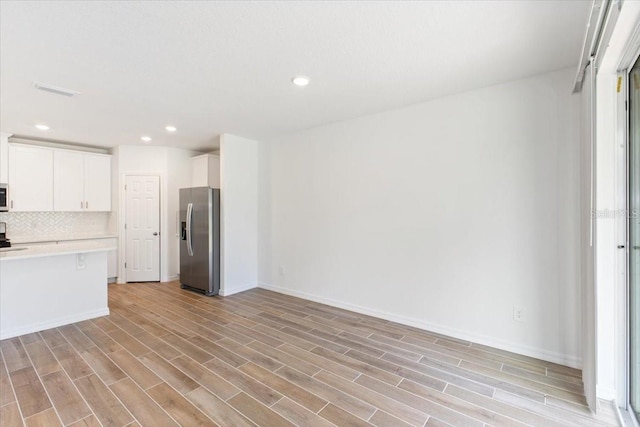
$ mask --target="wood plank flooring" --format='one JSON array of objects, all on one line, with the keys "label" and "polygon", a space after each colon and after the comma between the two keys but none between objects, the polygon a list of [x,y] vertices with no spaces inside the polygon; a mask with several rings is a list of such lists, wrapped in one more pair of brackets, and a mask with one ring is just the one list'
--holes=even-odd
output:
[{"label": "wood plank flooring", "polygon": [[602,401],[598,417],[587,410],[578,370],[256,288],[230,297],[206,297],[180,289],[177,282],[109,285],[110,316],[0,341],[0,426],[25,426],[324,426],[618,426],[613,407]]}]

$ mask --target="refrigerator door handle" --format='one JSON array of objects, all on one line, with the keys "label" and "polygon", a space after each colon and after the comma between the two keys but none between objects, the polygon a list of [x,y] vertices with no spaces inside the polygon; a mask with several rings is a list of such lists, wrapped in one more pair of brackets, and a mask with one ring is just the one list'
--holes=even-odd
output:
[{"label": "refrigerator door handle", "polygon": [[187,247],[188,255],[193,257],[192,235],[192,231],[191,229],[192,225],[193,203],[188,203],[187,210],[186,223],[187,221],[186,227]]}]

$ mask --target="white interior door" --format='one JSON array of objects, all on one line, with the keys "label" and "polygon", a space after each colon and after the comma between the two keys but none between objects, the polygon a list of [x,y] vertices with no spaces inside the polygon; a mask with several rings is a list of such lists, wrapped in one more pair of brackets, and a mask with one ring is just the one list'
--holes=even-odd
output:
[{"label": "white interior door", "polygon": [[126,195],[125,217],[126,261],[126,282],[160,281],[160,238],[159,234],[160,228],[160,181],[158,176],[127,176],[125,189]]}]

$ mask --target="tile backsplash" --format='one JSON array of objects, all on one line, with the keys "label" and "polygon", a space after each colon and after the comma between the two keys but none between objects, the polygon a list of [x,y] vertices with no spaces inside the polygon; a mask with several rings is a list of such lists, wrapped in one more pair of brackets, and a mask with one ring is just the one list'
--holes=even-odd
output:
[{"label": "tile backsplash", "polygon": [[31,238],[63,238],[115,234],[116,230],[114,218],[115,214],[107,212],[5,212],[0,214],[0,222],[7,222],[7,238],[14,240],[23,240]]}]

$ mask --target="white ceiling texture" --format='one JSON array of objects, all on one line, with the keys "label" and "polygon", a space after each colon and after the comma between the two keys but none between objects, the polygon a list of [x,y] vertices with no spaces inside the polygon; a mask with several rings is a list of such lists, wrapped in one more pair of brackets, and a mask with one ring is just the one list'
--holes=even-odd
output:
[{"label": "white ceiling texture", "polygon": [[[20,135],[108,147],[123,144],[141,144],[141,135],[153,137],[152,144],[201,149],[213,148],[216,135],[224,132],[259,139],[420,102],[442,96],[577,65],[591,1],[529,1],[303,1],[223,2],[181,1],[4,1],[0,1],[0,130]],[[70,98],[36,90],[32,82],[41,82],[78,91],[80,95]],[[305,89],[291,85],[292,76],[307,75],[312,81]],[[40,122],[52,128],[44,133],[33,127]],[[179,129],[171,135],[163,128],[170,123]]]}]

